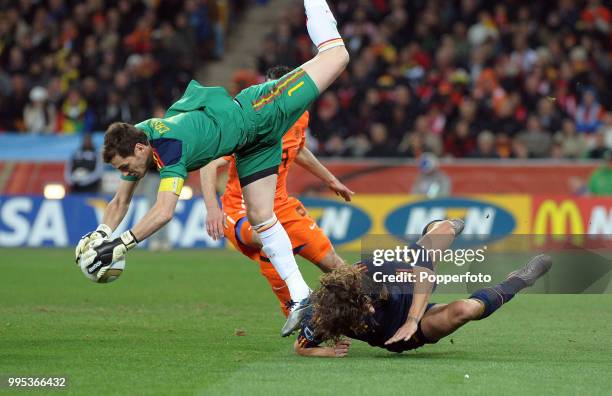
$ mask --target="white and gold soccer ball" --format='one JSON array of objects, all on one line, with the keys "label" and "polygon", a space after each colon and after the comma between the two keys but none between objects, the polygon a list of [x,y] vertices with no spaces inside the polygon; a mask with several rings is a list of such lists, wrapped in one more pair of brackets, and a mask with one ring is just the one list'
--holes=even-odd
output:
[{"label": "white and gold soccer ball", "polygon": [[[103,264],[99,261],[95,262],[89,269],[83,265],[79,261],[79,266],[84,275],[89,279],[94,282],[99,283],[109,283],[115,281],[123,272],[125,268],[125,258],[114,262],[109,266],[107,268],[103,268],[96,273],[97,267]],[[90,274],[90,271],[95,272]]]}]

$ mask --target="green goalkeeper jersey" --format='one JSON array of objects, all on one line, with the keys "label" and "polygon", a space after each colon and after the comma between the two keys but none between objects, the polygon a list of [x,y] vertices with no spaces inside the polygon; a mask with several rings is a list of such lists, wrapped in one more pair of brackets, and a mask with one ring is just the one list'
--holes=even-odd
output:
[{"label": "green goalkeeper jersey", "polygon": [[152,147],[154,162],[160,172],[161,179],[177,177],[186,180],[188,172],[201,168],[214,159],[237,151],[247,141],[247,129],[243,113],[238,105],[223,87],[204,87],[195,81],[191,81],[183,97],[172,105],[167,111],[164,118],[151,118],[135,125],[139,129],[145,132]]},{"label": "green goalkeeper jersey", "polygon": [[[153,118],[134,125],[146,134],[153,151],[153,158],[162,179],[159,191],[173,191],[178,193],[189,172],[200,168],[216,158],[235,153],[238,172],[242,186],[276,172],[282,158],[282,136],[300,117],[318,95],[317,86],[303,70],[298,68],[280,79],[249,87],[243,90],[233,99],[223,87],[204,87],[195,81],[191,81],[182,98],[169,108],[163,118]],[[134,177],[122,176],[124,180],[136,181]]]}]

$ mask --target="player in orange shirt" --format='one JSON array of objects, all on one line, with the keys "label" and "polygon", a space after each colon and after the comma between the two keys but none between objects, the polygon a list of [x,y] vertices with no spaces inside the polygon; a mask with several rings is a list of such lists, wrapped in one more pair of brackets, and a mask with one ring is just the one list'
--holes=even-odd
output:
[{"label": "player in orange shirt", "polygon": [[[331,190],[349,202],[353,193],[322,165],[305,145],[305,132],[308,125],[309,113],[305,112],[301,117],[284,135],[282,143],[283,154],[275,193],[274,212],[290,237],[294,253],[302,256],[318,266],[322,271],[327,272],[345,263],[337,254],[328,238],[307,213],[301,202],[297,199],[288,195],[286,185],[288,170],[294,161],[325,182]],[[207,211],[206,225],[208,234],[216,240],[225,236],[242,254],[259,263],[261,273],[265,276],[281,305],[281,309],[286,317],[288,304],[291,300],[288,288],[261,249],[261,244],[247,219],[245,206],[233,156],[227,156],[213,161],[200,170],[202,189]],[[222,197],[222,211],[218,204],[215,189],[218,169],[229,164],[228,178],[225,191]],[[267,78],[274,79],[285,74],[290,68],[279,66],[268,71]]]}]

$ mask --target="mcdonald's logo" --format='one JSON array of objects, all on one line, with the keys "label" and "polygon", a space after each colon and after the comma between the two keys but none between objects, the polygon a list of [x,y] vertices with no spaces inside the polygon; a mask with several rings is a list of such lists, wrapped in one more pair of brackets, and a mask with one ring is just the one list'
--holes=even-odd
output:
[{"label": "mcdonald's logo", "polygon": [[565,200],[559,204],[553,200],[544,200],[539,207],[534,220],[534,234],[550,234],[555,235],[578,234],[584,234],[584,226],[582,216],[574,201],[569,200]]}]

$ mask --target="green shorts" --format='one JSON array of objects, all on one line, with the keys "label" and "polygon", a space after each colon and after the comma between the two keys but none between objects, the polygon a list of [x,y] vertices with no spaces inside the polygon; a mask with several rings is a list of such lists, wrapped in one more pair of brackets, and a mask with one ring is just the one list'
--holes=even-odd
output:
[{"label": "green shorts", "polygon": [[293,126],[319,94],[316,84],[304,70],[297,68],[280,79],[253,86],[241,91],[235,98],[243,109],[250,129],[246,144],[235,153],[237,169],[241,185],[244,186],[261,178],[277,173],[282,158],[282,139],[285,133]]}]

